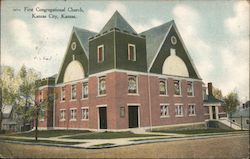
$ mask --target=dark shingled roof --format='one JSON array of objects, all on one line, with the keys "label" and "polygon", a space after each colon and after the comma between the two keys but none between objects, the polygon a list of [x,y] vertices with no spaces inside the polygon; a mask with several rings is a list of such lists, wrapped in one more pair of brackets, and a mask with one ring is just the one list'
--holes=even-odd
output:
[{"label": "dark shingled roof", "polygon": [[100,32],[100,34],[104,33],[104,32],[108,31],[113,28],[117,28],[122,31],[128,31],[126,32],[137,34],[136,32],[129,24],[120,14],[117,10],[105,25]]},{"label": "dark shingled roof", "polygon": [[84,50],[87,57],[88,59],[89,57],[89,43],[88,38],[93,36],[97,34],[97,33],[83,29],[75,27],[73,27],[73,33],[74,31],[76,35],[80,42],[80,43]]},{"label": "dark shingled roof", "polygon": [[223,106],[225,102],[221,100],[216,98],[212,95],[208,95],[207,97],[208,98],[204,100],[204,103],[207,104],[217,103],[221,103]]},{"label": "dark shingled roof", "polygon": [[157,53],[157,51],[161,45],[166,35],[166,34],[170,28],[174,23],[173,19],[172,21],[168,22],[156,27],[150,29],[139,34],[141,35],[145,35],[146,37],[146,44],[147,56],[147,60],[148,68],[152,62],[154,58]]}]

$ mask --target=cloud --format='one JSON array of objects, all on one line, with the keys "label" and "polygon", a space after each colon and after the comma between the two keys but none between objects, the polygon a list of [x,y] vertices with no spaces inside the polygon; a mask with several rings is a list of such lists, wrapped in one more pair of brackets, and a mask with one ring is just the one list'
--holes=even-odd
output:
[{"label": "cloud", "polygon": [[234,4],[234,15],[224,20],[224,28],[228,35],[228,41],[230,41],[230,45],[225,45],[220,48],[220,53],[222,61],[221,62],[221,66],[223,71],[220,76],[223,77],[222,82],[218,82],[218,86],[223,87],[224,92],[226,94],[236,89],[238,92],[241,100],[249,99],[249,36],[249,4],[245,1],[239,1]]},{"label": "cloud", "polygon": [[159,26],[160,25],[164,23],[160,20],[156,19],[152,19],[145,23],[140,23],[132,22],[132,26],[137,32],[138,33],[145,31],[153,27]]},{"label": "cloud", "polygon": [[105,24],[113,14],[116,10],[120,12],[122,15],[126,15],[127,14],[127,10],[126,6],[123,3],[115,1],[114,2],[110,2],[104,10],[100,10],[90,9],[87,11],[87,28],[94,31],[99,32]]},{"label": "cloud", "polygon": [[32,38],[31,33],[26,23],[23,21],[19,19],[14,19],[9,22],[9,26],[10,28],[11,34],[13,38],[18,45],[22,47],[31,48],[32,46]]},{"label": "cloud", "polygon": [[179,31],[184,41],[185,42],[183,43],[188,42],[186,46],[191,56],[194,61],[195,66],[197,67],[198,71],[203,79],[205,80],[209,79],[210,75],[213,71],[215,68],[213,63],[212,48],[211,44],[210,44],[204,39],[199,35],[199,23],[202,23],[202,19],[199,14],[196,10],[187,5],[184,5],[180,4],[182,5],[177,5],[173,10],[173,15]]},{"label": "cloud", "polygon": [[227,30],[228,31],[235,36],[243,36],[247,38],[248,38],[249,28],[249,3],[246,1],[240,1],[236,3],[235,2],[234,9],[234,16],[227,19],[224,22],[225,27]]}]

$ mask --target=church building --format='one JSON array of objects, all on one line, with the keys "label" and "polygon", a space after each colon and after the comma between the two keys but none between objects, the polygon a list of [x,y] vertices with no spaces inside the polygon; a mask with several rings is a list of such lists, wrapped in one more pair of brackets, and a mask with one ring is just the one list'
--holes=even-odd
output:
[{"label": "church building", "polygon": [[75,27],[73,27],[64,58],[57,76],[41,79],[39,90],[36,95],[36,100],[42,102],[44,99],[47,103],[46,107],[40,114],[39,127],[44,128],[73,129],[83,129],[98,130],[102,129],[113,130],[117,130],[133,128],[152,128],[170,125],[187,124],[197,124],[205,121],[203,101],[204,100],[203,89],[203,82],[185,46],[180,34],[174,21],[170,21],[166,23],[140,33],[137,33],[121,15],[116,11],[106,24],[98,33]]}]

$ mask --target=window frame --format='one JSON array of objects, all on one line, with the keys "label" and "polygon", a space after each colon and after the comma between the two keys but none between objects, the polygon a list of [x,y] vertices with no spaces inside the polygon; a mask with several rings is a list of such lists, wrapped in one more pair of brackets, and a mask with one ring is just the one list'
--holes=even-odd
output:
[{"label": "window frame", "polygon": [[66,100],[65,93],[66,88],[67,87],[63,86],[61,88],[61,95],[60,93],[61,97],[61,102],[64,102]]},{"label": "window frame", "polygon": [[[188,104],[188,115],[191,116],[196,116],[196,109],[195,106],[196,108],[195,104]],[[193,114],[190,108],[192,107],[193,105],[193,110],[192,108],[193,112]]]},{"label": "window frame", "polygon": [[[39,117],[38,115],[39,121],[44,121],[45,119],[45,110],[44,109],[40,109],[39,112]],[[42,114],[42,112],[43,112],[43,113]]]},{"label": "window frame", "polygon": [[[104,58],[105,53],[104,52],[104,45],[102,44],[103,45],[99,45],[97,48],[97,63],[103,63],[105,59]],[[102,53],[101,57],[102,55],[102,60],[99,59],[100,55],[99,57],[99,48],[102,48],[102,52],[101,55]]]},{"label": "window frame", "polygon": [[[98,93],[98,96],[106,96],[107,91],[106,82],[106,76],[102,76],[98,77],[98,91],[97,89]],[[101,93],[100,87],[101,83],[100,82],[103,78],[105,82],[105,88],[104,93]]]},{"label": "window frame", "polygon": [[[88,82],[82,82],[82,99],[88,99],[89,93]],[[85,94],[85,88],[84,90],[85,86],[87,86],[87,94]]]},{"label": "window frame", "polygon": [[[89,107],[81,107],[81,120],[84,121],[89,120]],[[84,118],[83,119],[84,115],[83,117],[84,112],[83,114],[84,110],[87,110],[87,116],[86,114],[87,118],[86,117]]]},{"label": "window frame", "polygon": [[[187,81],[187,96],[191,97],[194,96],[194,82],[192,81]],[[188,93],[190,93],[188,88],[190,87],[188,87],[191,82],[191,94]]]},{"label": "window frame", "polygon": [[[184,115],[184,105],[180,103],[181,104],[175,104],[175,117],[183,117]],[[178,113],[181,112],[180,114]],[[181,109],[180,110],[180,108],[181,108]]]},{"label": "window frame", "polygon": [[[131,61],[136,61],[136,48],[135,44],[130,44],[129,42],[128,47],[128,60]],[[134,54],[133,58],[134,57],[132,60],[131,56],[130,47],[133,47]]]},{"label": "window frame", "polygon": [[[174,84],[173,87],[174,85],[174,96],[182,96],[181,85],[181,80],[173,80]],[[176,90],[175,83],[176,82],[178,81],[179,89],[179,94],[176,94]]]},{"label": "window frame", "polygon": [[39,103],[43,102],[43,90],[39,90]]},{"label": "window frame", "polygon": [[[128,75],[127,78],[128,82],[127,80],[128,84],[128,89],[127,87],[128,91],[127,89],[128,92],[128,95],[138,95],[139,90],[138,89],[138,76],[136,75]],[[129,80],[130,78],[134,78],[135,80],[136,87],[136,91],[134,92],[129,92],[130,88],[129,90]]]},{"label": "window frame", "polygon": [[[165,79],[160,78],[159,81],[159,95],[162,96],[167,96],[168,94],[168,92],[167,87],[168,89],[167,84],[167,80]],[[165,92],[163,95],[161,92],[161,82],[164,82],[165,84]]]},{"label": "window frame", "polygon": [[[76,121],[77,119],[77,108],[70,108],[70,121]],[[73,113],[71,112],[75,112],[75,114]],[[75,118],[72,118],[73,117]]]},{"label": "window frame", "polygon": [[[71,100],[76,100],[77,98],[77,84],[72,84],[71,87]],[[75,91],[74,93],[73,91],[73,86],[75,87]],[[73,96],[73,92],[74,94]],[[73,97],[74,97],[74,98],[73,99]]]},{"label": "window frame", "polygon": [[[169,104],[167,103],[163,103],[161,104],[160,105],[160,118],[163,118],[170,117],[170,115],[169,112],[170,114],[169,109]],[[168,110],[164,112],[166,112],[168,113],[163,115],[162,111],[163,113],[164,111],[163,110],[165,109],[161,109],[164,107],[168,108],[166,109],[165,110]]]},{"label": "window frame", "polygon": [[[66,118],[66,109],[60,109],[60,121],[65,121],[66,120],[65,116]],[[62,112],[64,112],[63,115],[63,119],[62,116]]]}]

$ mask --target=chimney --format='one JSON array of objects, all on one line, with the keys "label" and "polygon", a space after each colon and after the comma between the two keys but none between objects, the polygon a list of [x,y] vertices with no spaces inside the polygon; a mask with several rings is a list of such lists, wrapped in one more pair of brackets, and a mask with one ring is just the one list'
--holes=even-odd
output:
[{"label": "chimney", "polygon": [[213,86],[212,82],[210,82],[207,84],[208,88],[208,95],[213,95]]},{"label": "chimney", "polygon": [[213,95],[212,91],[213,89],[212,83],[210,81],[208,84],[208,95]]}]

